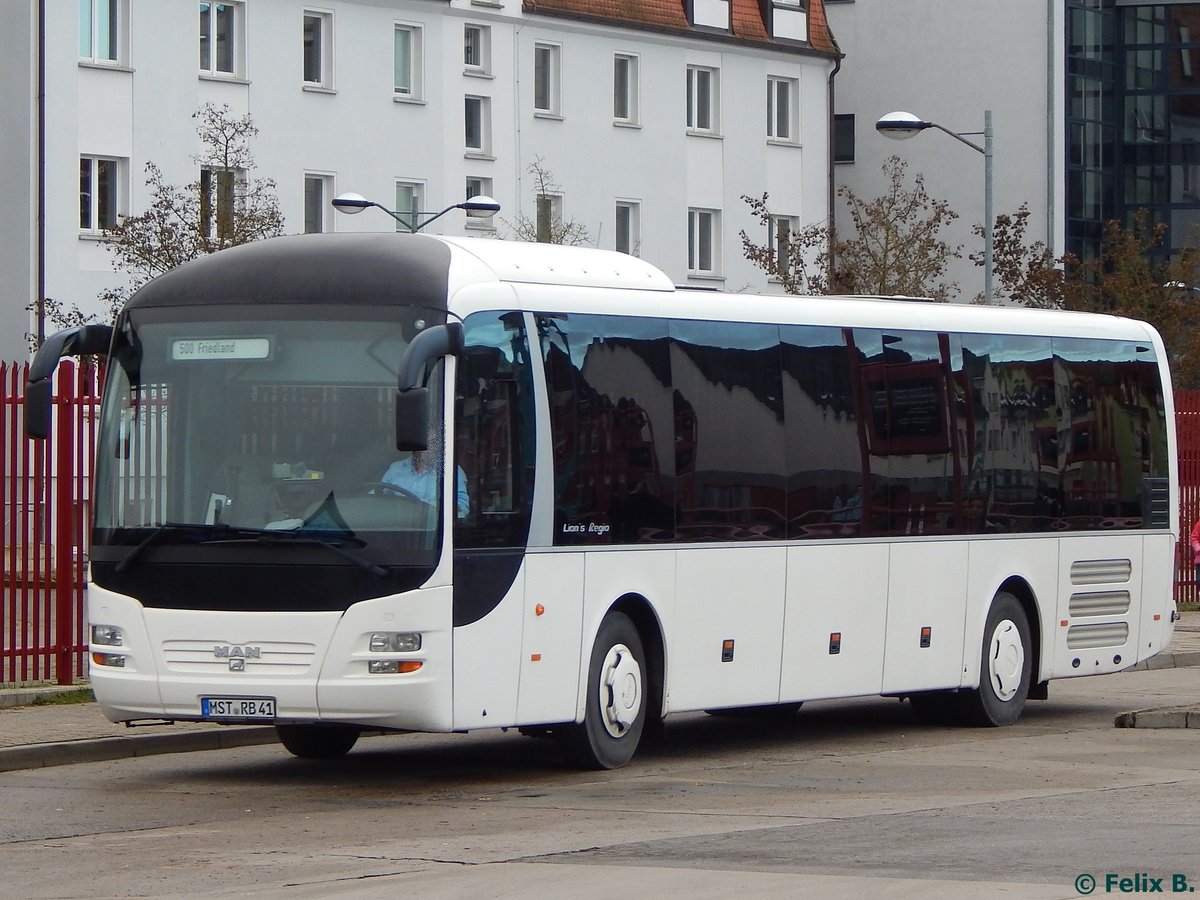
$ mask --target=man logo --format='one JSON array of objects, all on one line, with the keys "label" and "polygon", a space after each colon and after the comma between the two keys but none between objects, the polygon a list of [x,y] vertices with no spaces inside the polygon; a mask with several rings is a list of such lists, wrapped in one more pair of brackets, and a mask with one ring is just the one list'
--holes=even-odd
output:
[{"label": "man logo", "polygon": [[220,645],[215,645],[213,652],[215,657],[219,659],[257,659],[261,658],[261,648],[256,646]]},{"label": "man logo", "polygon": [[234,672],[245,672],[245,658],[230,658],[228,664],[229,671]]}]

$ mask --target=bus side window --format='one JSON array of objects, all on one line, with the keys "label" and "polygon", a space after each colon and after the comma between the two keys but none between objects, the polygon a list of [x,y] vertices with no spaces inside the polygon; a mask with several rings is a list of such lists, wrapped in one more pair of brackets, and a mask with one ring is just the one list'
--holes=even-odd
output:
[{"label": "bus side window", "polygon": [[527,539],[532,493],[533,437],[532,390],[524,328],[519,314],[478,313],[467,318],[465,325],[465,348],[458,361],[456,398],[455,463],[465,474],[470,507],[466,517],[456,521],[456,548],[523,546]]}]

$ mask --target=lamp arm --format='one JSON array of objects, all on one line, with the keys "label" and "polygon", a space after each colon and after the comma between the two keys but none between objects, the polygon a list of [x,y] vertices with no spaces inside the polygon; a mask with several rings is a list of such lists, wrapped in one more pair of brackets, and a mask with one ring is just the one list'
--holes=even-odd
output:
[{"label": "lamp arm", "polygon": [[987,154],[985,148],[978,145],[973,142],[966,139],[960,134],[950,130],[934,122],[930,122],[928,127],[932,127],[948,135],[980,153]]},{"label": "lamp arm", "polygon": [[414,232],[423,228],[452,210],[460,208],[460,205],[453,205],[433,215],[429,218],[412,229]]}]

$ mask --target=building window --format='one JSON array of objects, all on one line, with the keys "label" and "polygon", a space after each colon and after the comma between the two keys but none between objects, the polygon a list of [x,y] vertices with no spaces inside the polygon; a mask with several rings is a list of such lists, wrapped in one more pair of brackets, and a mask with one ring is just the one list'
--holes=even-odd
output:
[{"label": "building window", "polygon": [[690,275],[717,275],[718,242],[717,229],[718,212],[714,210],[698,209],[688,209],[688,271]]},{"label": "building window", "polygon": [[560,101],[560,71],[561,49],[558,45],[542,44],[534,44],[534,112],[551,115],[559,115],[561,110]]},{"label": "building window", "polygon": [[303,80],[306,85],[332,88],[332,14],[306,11],[303,16]]},{"label": "building window", "polygon": [[[465,184],[465,195],[464,199],[469,200],[478,196],[493,197],[493,178],[467,176]],[[471,216],[465,216],[465,227],[472,229],[493,230],[495,227],[491,218],[478,218]]]},{"label": "building window", "polygon": [[767,135],[770,140],[793,143],[797,142],[797,101],[799,92],[797,79],[776,77],[767,77]]},{"label": "building window", "polygon": [[490,150],[490,98],[474,96],[466,96],[465,101],[465,146],[468,153],[487,155]]},{"label": "building window", "polygon": [[239,74],[243,29],[243,3],[200,2],[199,7],[199,37],[200,69],[203,74],[218,76],[235,76]]},{"label": "building window", "polygon": [[121,212],[124,161],[115,158],[80,156],[80,212],[79,227],[83,232],[97,233],[114,227]]},{"label": "building window", "polygon": [[200,189],[200,232],[203,237],[221,244],[233,234],[237,209],[237,199],[238,187],[245,182],[245,171],[238,169],[219,169],[201,168],[199,177]]},{"label": "building window", "polygon": [[614,99],[613,114],[616,121],[626,123],[636,123],[638,119],[638,58],[632,55],[616,54],[614,58]]},{"label": "building window", "polygon": [[617,201],[615,208],[615,250],[638,257],[640,249],[640,204],[634,201]]},{"label": "building window", "polygon": [[840,163],[855,162],[855,114],[836,114],[833,118],[833,131],[832,135],[833,153],[833,160]]},{"label": "building window", "polygon": [[808,41],[807,26],[807,0],[773,0],[772,7],[772,36],[777,39],[800,41]]},{"label": "building window", "polygon": [[125,0],[79,0],[79,56],[81,60],[102,64],[115,64],[122,61],[123,33],[127,9]]},{"label": "building window", "polygon": [[718,128],[718,73],[716,69],[694,66],[687,66],[687,127],[690,131],[709,133],[716,132]]},{"label": "building window", "polygon": [[422,29],[416,26],[404,24],[396,24],[394,30],[394,99],[412,100],[421,98],[422,48]]},{"label": "building window", "polygon": [[466,24],[464,28],[464,69],[467,74],[478,75],[487,75],[490,71],[490,27],[474,24]]},{"label": "building window", "polygon": [[777,272],[781,274],[786,274],[790,271],[792,264],[790,245],[791,238],[798,228],[798,218],[791,216],[783,216],[771,215],[770,220],[771,233],[770,240],[772,258]]},{"label": "building window", "polygon": [[563,199],[561,195],[541,193],[536,196],[535,207],[535,217],[536,241],[544,243],[557,243],[562,231],[563,214]]},{"label": "building window", "polygon": [[396,230],[401,232],[416,231],[420,223],[420,214],[424,196],[423,186],[420,182],[404,181],[397,180],[395,187],[395,209],[403,218],[403,222],[398,220],[396,224]]},{"label": "building window", "polygon": [[332,176],[306,173],[304,180],[304,233],[323,233],[332,230],[331,226],[332,220],[330,200],[332,196]]}]

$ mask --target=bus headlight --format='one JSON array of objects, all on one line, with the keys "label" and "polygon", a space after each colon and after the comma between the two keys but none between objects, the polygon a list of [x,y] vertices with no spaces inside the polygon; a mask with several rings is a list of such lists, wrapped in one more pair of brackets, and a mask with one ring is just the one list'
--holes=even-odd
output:
[{"label": "bus headlight", "polygon": [[123,646],[123,632],[121,628],[112,625],[94,624],[91,627],[91,643],[100,645],[111,646]]},{"label": "bus headlight", "polygon": [[370,652],[408,652],[419,651],[422,646],[422,637],[420,633],[404,632],[378,632],[371,635],[369,645]]}]

